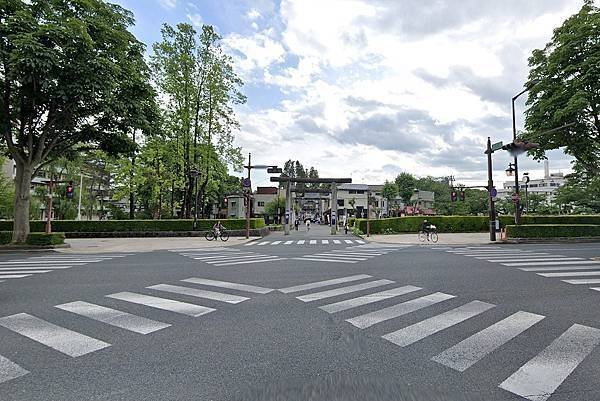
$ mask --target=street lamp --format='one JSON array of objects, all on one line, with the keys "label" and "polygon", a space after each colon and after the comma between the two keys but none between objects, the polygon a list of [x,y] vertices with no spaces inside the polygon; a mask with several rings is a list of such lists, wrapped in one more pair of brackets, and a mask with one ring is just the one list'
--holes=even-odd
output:
[{"label": "street lamp", "polygon": [[515,164],[511,163],[509,163],[509,167],[505,170],[507,176],[513,176],[513,175],[515,171]]},{"label": "street lamp", "polygon": [[[516,99],[539,83],[539,80],[535,79],[526,83],[525,88],[520,92],[512,98],[512,117],[513,139],[513,143],[517,138],[516,124],[515,107],[515,103]],[[515,189],[515,193],[519,195],[519,189],[518,166],[517,156],[515,153],[514,160]],[[520,221],[520,213],[519,200],[517,195],[515,203],[515,224],[519,225]]]},{"label": "street lamp", "polygon": [[530,180],[529,174],[530,173],[526,172],[524,173],[523,174],[523,180],[525,184],[525,210],[527,214],[529,212],[528,197],[528,184]]}]

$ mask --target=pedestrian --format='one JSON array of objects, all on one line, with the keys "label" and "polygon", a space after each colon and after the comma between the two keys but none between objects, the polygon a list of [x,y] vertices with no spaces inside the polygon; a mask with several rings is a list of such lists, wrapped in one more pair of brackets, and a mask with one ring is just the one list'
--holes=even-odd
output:
[{"label": "pedestrian", "polygon": [[307,219],[306,221],[307,231],[310,231],[310,223],[311,225],[310,219]]},{"label": "pedestrian", "polygon": [[299,220],[296,216],[295,223],[295,230],[298,231],[299,229]]},{"label": "pedestrian", "polygon": [[348,226],[346,221],[344,224],[344,231],[347,236],[348,233]]}]

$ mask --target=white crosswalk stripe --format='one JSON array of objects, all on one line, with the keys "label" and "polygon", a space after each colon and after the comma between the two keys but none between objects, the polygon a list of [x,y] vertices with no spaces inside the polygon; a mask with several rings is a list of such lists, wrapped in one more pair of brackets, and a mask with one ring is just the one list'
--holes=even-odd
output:
[{"label": "white crosswalk stripe", "polygon": [[600,284],[600,279],[571,279],[567,280],[561,280],[564,282],[571,284],[581,285],[582,284]]},{"label": "white crosswalk stripe", "polygon": [[165,284],[157,284],[146,288],[155,290],[201,298],[209,299],[234,304],[242,302],[249,299],[249,298],[241,296],[199,289]]},{"label": "white crosswalk stripe", "polygon": [[251,260],[237,261],[231,261],[215,264],[213,265],[219,267],[223,266],[227,266],[238,265],[255,263],[274,262],[286,260],[288,258],[283,258],[271,256],[266,256],[268,257],[264,257]]},{"label": "white crosswalk stripe", "polygon": [[348,244],[371,245],[362,240],[353,239],[312,239],[308,240],[289,240],[285,241],[281,240],[269,241],[260,241],[260,240],[248,242],[243,246],[265,246],[269,245],[273,246],[282,245],[306,245],[304,244],[313,245],[338,245],[343,243]]},{"label": "white crosswalk stripe", "polygon": [[495,305],[476,300],[441,314],[424,320],[407,327],[382,336],[385,339],[399,346],[405,347],[423,339],[438,332],[453,326],[478,315],[496,306]]},{"label": "white crosswalk stripe", "polygon": [[576,266],[553,266],[537,267],[519,268],[519,270],[528,272],[547,271],[574,271],[589,270],[598,269],[598,266],[592,265],[580,265]]},{"label": "white crosswalk stripe", "polygon": [[366,248],[363,246],[355,246],[344,249],[335,249],[329,252],[317,253],[294,258],[292,259],[296,260],[338,263],[347,263],[352,264],[370,259],[374,257],[384,255],[390,252],[398,250],[400,248]]},{"label": "white crosswalk stripe", "polygon": [[491,259],[485,259],[485,260],[498,263],[517,262],[538,262],[555,261],[559,260],[561,261],[565,261],[582,260],[582,258],[576,258],[578,257],[570,258],[562,258],[554,257],[550,258],[542,257],[540,258],[531,258],[509,259],[497,259],[499,260]]},{"label": "white crosswalk stripe", "polygon": [[305,243],[305,240],[301,240],[297,241],[297,244],[301,245]]},{"label": "white crosswalk stripe", "polygon": [[502,265],[507,266],[514,266],[512,267],[521,266],[542,266],[563,265],[567,265],[571,266],[576,265],[596,265],[600,264],[600,261],[593,261],[588,260],[584,261],[564,261],[542,262],[533,262],[511,263],[502,263]]},{"label": "white crosswalk stripe", "polygon": [[293,243],[293,241],[291,240],[287,241],[286,240],[284,244],[286,245],[289,245]]},{"label": "white crosswalk stripe", "polygon": [[171,326],[171,325],[110,308],[82,301],[77,301],[54,306],[57,308],[63,310],[92,319],[110,325],[141,334],[148,334]]},{"label": "white crosswalk stripe", "polygon": [[409,285],[367,295],[338,302],[322,306],[319,308],[329,313],[334,313],[343,311],[368,304],[374,303],[420,290],[423,288]]},{"label": "white crosswalk stripe", "polygon": [[317,244],[317,240],[311,240],[308,242],[312,245]]},{"label": "white crosswalk stripe", "polygon": [[333,243],[336,244],[341,244],[341,241],[339,240],[333,240]]},{"label": "white crosswalk stripe", "polygon": [[180,280],[184,282],[197,284],[216,287],[236,290],[260,294],[265,294],[273,291],[273,289],[250,285],[230,282],[215,280],[200,278],[189,278],[189,279]]},{"label": "white crosswalk stripe", "polygon": [[542,320],[544,316],[526,312],[520,311],[484,329],[434,357],[432,360],[456,370],[462,372],[467,369],[487,355],[500,347],[537,323]]},{"label": "white crosswalk stripe", "polygon": [[37,270],[43,268],[44,270],[48,270],[50,271],[55,270],[68,269],[72,267],[73,266],[25,266],[19,265],[21,266],[11,267],[4,267],[0,268],[0,274],[2,274],[2,272],[15,270],[17,269],[22,271],[23,270]]},{"label": "white crosswalk stripe", "polygon": [[329,240],[327,240],[325,239],[321,241],[323,245],[324,244],[329,244]]},{"label": "white crosswalk stripe", "polygon": [[350,276],[327,280],[314,282],[285,288],[277,290],[283,293],[290,293],[297,292],[319,288],[349,282],[356,281],[364,279],[371,278],[371,275],[362,274]]},{"label": "white crosswalk stripe", "polygon": [[5,275],[0,274],[0,279],[4,280],[9,279],[15,279],[27,277],[31,276],[33,274],[3,274]]},{"label": "white crosswalk stripe", "polygon": [[20,269],[20,268],[17,270],[4,270],[0,271],[0,275],[9,275],[28,274],[37,274],[50,272],[52,270],[32,270]]},{"label": "white crosswalk stripe", "polygon": [[259,259],[263,259],[278,258],[277,256],[261,255],[251,255],[249,256],[242,256],[226,258],[215,260],[205,260],[204,262],[208,264],[220,264],[229,262],[248,261],[248,259],[253,259],[249,262],[253,262]]},{"label": "white crosswalk stripe", "polygon": [[565,272],[543,273],[535,273],[538,275],[544,277],[566,277],[587,276],[600,276],[600,271],[573,271],[569,272]]},{"label": "white crosswalk stripe", "polygon": [[193,304],[168,299],[129,292],[123,292],[107,295],[107,297],[133,303],[169,311],[194,317],[201,316],[214,311],[215,309]]},{"label": "white crosswalk stripe", "polygon": [[235,266],[256,263],[273,262],[286,260],[287,258],[262,254],[246,251],[241,251],[231,248],[227,250],[221,249],[203,252],[187,253],[180,253],[180,255],[190,257],[191,259],[200,261],[216,267]]},{"label": "white crosswalk stripe", "polygon": [[72,357],[78,357],[110,346],[110,344],[59,326],[25,313],[20,313],[13,315],[0,318],[0,325],[12,331],[58,351]]},{"label": "white crosswalk stripe", "polygon": [[379,310],[351,318],[345,320],[358,328],[364,329],[384,321],[399,317],[453,298],[456,296],[439,292],[438,292],[414,299]]},{"label": "white crosswalk stripe", "polygon": [[30,372],[10,360],[4,356],[0,355],[0,383],[6,382],[20,377],[25,375]]},{"label": "white crosswalk stripe", "polygon": [[281,243],[283,241],[274,241],[270,244],[275,245],[277,245]]},{"label": "white crosswalk stripe", "polygon": [[533,401],[544,401],[551,397],[554,392],[561,384],[577,367],[600,343],[600,329],[574,324],[542,351],[499,385],[500,388]]},{"label": "white crosswalk stripe", "polygon": [[351,260],[333,259],[321,258],[306,256],[299,258],[293,258],[291,259],[297,260],[308,261],[338,263],[347,263],[352,264],[360,262],[357,260]]},{"label": "white crosswalk stripe", "polygon": [[308,294],[296,297],[298,299],[304,302],[310,302],[323,299],[337,296],[360,291],[368,289],[386,285],[395,283],[394,281],[383,279],[382,280],[378,280],[350,286],[333,289],[315,293]]}]

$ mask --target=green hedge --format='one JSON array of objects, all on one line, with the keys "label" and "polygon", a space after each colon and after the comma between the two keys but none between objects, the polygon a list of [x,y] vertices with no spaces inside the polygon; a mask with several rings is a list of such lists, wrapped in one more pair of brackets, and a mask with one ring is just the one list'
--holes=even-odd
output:
[{"label": "green hedge", "polygon": [[[419,230],[424,219],[426,219],[436,226],[439,232],[484,232],[489,230],[489,216],[407,216],[402,217],[371,220],[371,233],[375,234],[384,233],[415,233]],[[521,217],[522,225],[545,224],[565,225],[584,224],[600,225],[600,215],[578,215],[556,216],[534,216],[529,215]],[[514,224],[514,216],[499,216],[501,226],[505,226]],[[366,233],[366,219],[356,219],[354,226]]]},{"label": "green hedge", "polygon": [[[149,231],[192,231],[193,225],[193,219],[174,219],[172,220],[85,220],[80,221],[72,220],[57,220],[52,222],[52,227],[53,231],[74,233],[75,232],[98,232]],[[228,230],[245,229],[246,225],[245,219],[222,219],[221,222]],[[210,220],[205,219],[197,221],[197,231],[210,230],[217,220]],[[30,221],[30,230],[33,232],[44,232],[46,221]],[[264,227],[265,223],[263,218],[253,218],[250,222],[250,229],[258,229]],[[0,221],[0,231],[12,231],[13,227],[13,221]]]},{"label": "green hedge", "polygon": [[12,239],[12,232],[8,231],[0,231],[0,245],[5,245],[10,243]]},{"label": "green hedge", "polygon": [[584,224],[548,224],[544,225],[538,224],[536,225],[519,225],[521,226],[510,225],[506,227],[508,238],[545,238],[568,237],[600,237],[600,225]]},{"label": "green hedge", "polygon": [[26,243],[30,245],[57,245],[64,244],[65,238],[64,233],[50,233],[52,234],[34,232],[36,233],[31,233],[27,236]]}]

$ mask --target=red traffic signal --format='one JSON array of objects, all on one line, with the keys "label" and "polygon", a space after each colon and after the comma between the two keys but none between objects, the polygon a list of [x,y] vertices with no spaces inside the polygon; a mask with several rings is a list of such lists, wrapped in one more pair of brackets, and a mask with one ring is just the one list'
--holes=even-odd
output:
[{"label": "red traffic signal", "polygon": [[511,143],[502,146],[502,150],[507,150],[512,156],[518,155],[530,150],[538,148],[540,144],[531,142],[521,139],[517,139]]},{"label": "red traffic signal", "polygon": [[451,200],[452,202],[456,202],[457,200],[457,192],[455,191],[451,191]]},{"label": "red traffic signal", "polygon": [[465,201],[465,192],[463,191],[462,190],[459,194],[460,201]]}]

